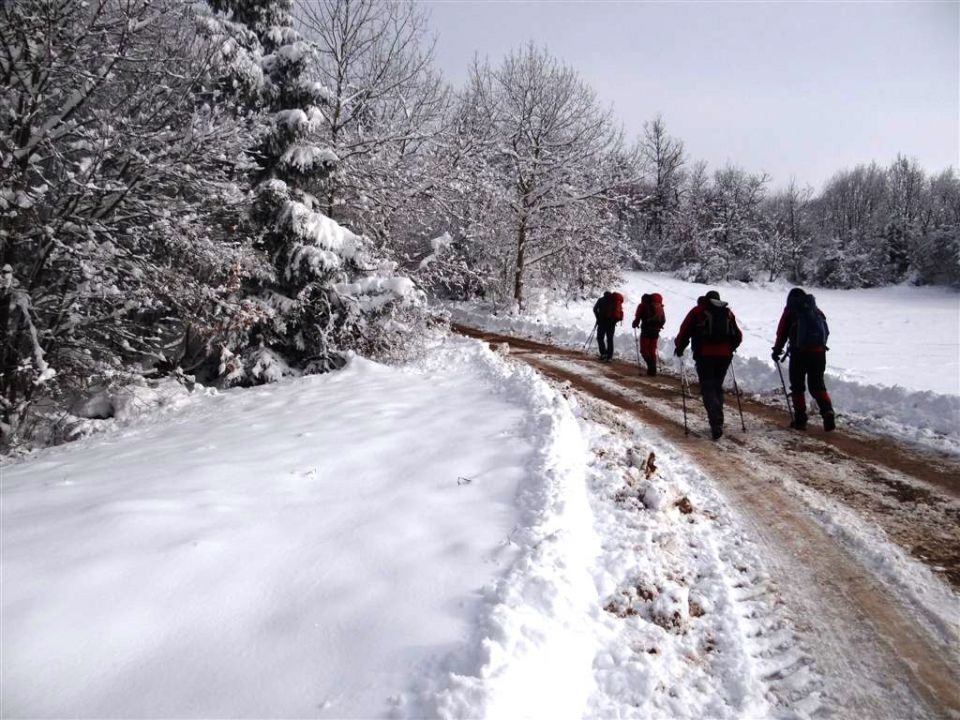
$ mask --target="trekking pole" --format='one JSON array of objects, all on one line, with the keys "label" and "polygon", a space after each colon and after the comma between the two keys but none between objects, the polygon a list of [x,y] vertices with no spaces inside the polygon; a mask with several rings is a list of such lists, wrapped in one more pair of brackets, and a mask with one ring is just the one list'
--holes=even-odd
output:
[{"label": "trekking pole", "polygon": [[642,375],[641,361],[640,354],[640,345],[638,336],[636,328],[634,328],[635,344],[637,355],[638,374]]},{"label": "trekking pole", "polygon": [[734,364],[731,358],[730,367],[733,379],[734,389],[737,399],[739,413],[741,421],[742,431],[746,431],[742,409],[740,393],[735,374]]},{"label": "trekking pole", "polygon": [[682,399],[685,435],[689,435],[687,416],[686,395],[686,377],[684,359],[681,355],[680,360],[680,366]]},{"label": "trekking pole", "polygon": [[598,322],[595,322],[594,326],[590,333],[586,342],[584,343],[582,351],[585,351],[592,340],[595,332],[596,332],[598,326]]},{"label": "trekking pole", "polygon": [[775,363],[777,367],[780,377],[784,395],[786,408],[792,424],[795,420],[794,412],[790,398],[788,394],[780,362],[776,361]]}]

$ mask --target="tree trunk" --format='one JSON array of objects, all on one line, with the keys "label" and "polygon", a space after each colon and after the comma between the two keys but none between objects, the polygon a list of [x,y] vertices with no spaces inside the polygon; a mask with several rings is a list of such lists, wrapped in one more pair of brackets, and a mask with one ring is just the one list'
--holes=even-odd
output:
[{"label": "tree trunk", "polygon": [[519,310],[523,310],[523,278],[525,258],[526,226],[526,218],[522,219],[518,229],[516,265],[515,269],[514,288],[514,299],[517,304]]}]

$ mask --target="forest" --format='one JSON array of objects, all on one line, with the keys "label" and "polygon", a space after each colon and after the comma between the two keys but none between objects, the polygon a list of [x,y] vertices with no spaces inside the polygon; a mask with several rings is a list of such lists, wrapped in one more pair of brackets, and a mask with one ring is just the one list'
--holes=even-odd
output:
[{"label": "forest", "polygon": [[788,281],[838,289],[898,284],[960,284],[960,179],[955,168],[927,170],[906,155],[838,170],[819,190],[737,166],[710,168],[688,154],[654,107],[640,137],[630,137],[574,68],[533,43],[500,58],[476,58],[462,87],[451,86],[434,65],[429,14],[418,4],[371,0],[209,0],[15,0],[0,7],[0,422],[3,449],[69,440],[78,405],[95,390],[169,376],[189,385],[252,385],[340,368],[349,351],[389,362],[410,356],[431,320],[430,301],[483,297],[512,312],[522,312],[531,287],[578,299],[612,284],[622,269],[666,270],[691,281]]}]

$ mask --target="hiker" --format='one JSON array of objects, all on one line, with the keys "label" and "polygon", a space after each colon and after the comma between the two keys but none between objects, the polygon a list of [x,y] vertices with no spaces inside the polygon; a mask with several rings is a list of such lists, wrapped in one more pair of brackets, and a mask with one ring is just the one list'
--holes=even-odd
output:
[{"label": "hiker", "polygon": [[662,296],[658,293],[642,295],[641,302],[637,307],[632,326],[635,330],[640,326],[640,354],[646,364],[648,376],[655,376],[657,372],[657,347],[660,332],[665,324]]},{"label": "hiker", "polygon": [[623,294],[607,291],[599,298],[592,309],[596,319],[597,329],[596,333],[601,361],[610,362],[613,357],[615,327],[617,323],[623,320]]},{"label": "hiker", "polygon": [[817,403],[822,418],[824,430],[829,432],[835,429],[835,416],[831,400],[825,386],[824,377],[829,330],[824,313],[817,307],[814,296],[797,287],[788,292],[786,304],[777,328],[775,344],[772,349],[772,358],[776,364],[781,361],[784,345],[789,342],[787,353],[789,357],[789,375],[794,412],[791,427],[800,430],[806,429],[807,422],[806,401],[806,384]]},{"label": "hiker", "polygon": [[723,405],[724,398],[723,383],[734,352],[742,341],[742,333],[738,326],[734,315],[725,302],[721,301],[718,291],[712,290],[698,300],[697,304],[685,317],[675,341],[675,356],[682,357],[687,344],[692,341],[692,350],[704,405],[707,412],[712,437],[715,441],[722,436],[724,420]]}]

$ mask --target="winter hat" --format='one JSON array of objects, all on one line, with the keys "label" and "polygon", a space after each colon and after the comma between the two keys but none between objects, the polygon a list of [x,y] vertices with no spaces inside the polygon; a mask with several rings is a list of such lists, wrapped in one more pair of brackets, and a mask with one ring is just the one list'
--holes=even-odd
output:
[{"label": "winter hat", "polygon": [[706,293],[705,298],[719,301],[720,297],[719,292],[715,290],[711,290]]},{"label": "winter hat", "polygon": [[794,287],[788,294],[788,301],[795,300],[801,298],[806,295],[805,291],[798,287]]}]

